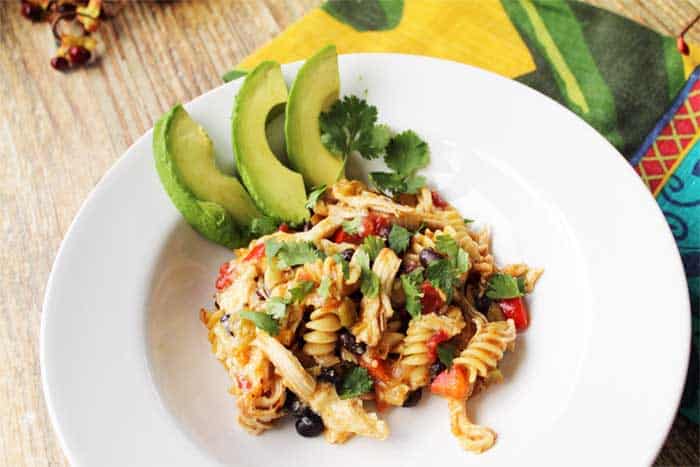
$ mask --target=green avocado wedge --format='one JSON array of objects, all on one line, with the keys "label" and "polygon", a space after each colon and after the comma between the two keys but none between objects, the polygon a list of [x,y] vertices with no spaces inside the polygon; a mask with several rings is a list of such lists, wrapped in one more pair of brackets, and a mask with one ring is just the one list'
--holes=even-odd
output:
[{"label": "green avocado wedge", "polygon": [[219,171],[215,164],[213,144],[203,128],[194,121],[181,105],[177,105],[158,120],[154,128],[153,141],[153,149],[156,168],[164,188],[174,204],[191,226],[209,240],[229,248],[235,248],[248,243],[248,227],[254,218],[262,216],[246,191],[237,179]]},{"label": "green avocado wedge", "polygon": [[331,185],[344,176],[344,161],[339,157],[334,155],[322,144],[319,123],[320,112],[327,110],[339,97],[340,82],[336,48],[332,44],[322,49],[306,61],[299,71],[292,85],[286,110],[285,134],[288,156],[291,166],[301,173],[309,187]]},{"label": "green avocado wedge", "polygon": [[304,181],[301,175],[285,167],[276,157],[270,148],[266,134],[266,124],[270,117],[278,114],[287,101],[287,88],[279,64],[270,60],[261,63],[247,75],[235,99],[232,122],[232,139],[236,166],[243,182],[259,209],[267,216],[293,224],[300,224],[308,218],[308,211],[305,206],[306,200]]}]

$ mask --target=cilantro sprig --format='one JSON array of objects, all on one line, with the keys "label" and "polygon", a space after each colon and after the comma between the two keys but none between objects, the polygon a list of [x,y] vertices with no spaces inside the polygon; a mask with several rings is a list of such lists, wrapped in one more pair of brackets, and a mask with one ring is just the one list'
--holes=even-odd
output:
[{"label": "cilantro sprig", "polygon": [[362,246],[367,252],[369,256],[371,261],[375,260],[379,253],[384,247],[385,242],[383,238],[373,235],[369,235],[364,238]]},{"label": "cilantro sprig", "polygon": [[366,369],[359,366],[355,366],[345,374],[340,387],[339,397],[342,399],[346,399],[358,397],[371,391],[373,387],[373,381]]},{"label": "cilantro sprig", "polygon": [[501,273],[495,273],[490,278],[487,285],[486,296],[491,299],[508,299],[523,296],[525,292],[524,287],[524,278],[515,278],[507,274]]},{"label": "cilantro sprig", "polygon": [[373,298],[378,295],[380,287],[379,277],[370,269],[370,255],[364,247],[360,247],[355,253],[354,257],[361,270],[360,283],[360,288],[363,295],[368,298]]},{"label": "cilantro sprig", "polygon": [[421,299],[423,295],[420,288],[423,281],[423,268],[417,268],[410,273],[401,275],[401,281],[405,297],[406,297],[406,309],[413,319],[421,316],[422,312],[422,308]]},{"label": "cilantro sprig", "polygon": [[277,266],[283,269],[316,261],[323,258],[323,254],[310,242],[303,242],[299,241],[293,242],[281,242],[273,238],[265,241],[265,251],[267,259],[277,258]]},{"label": "cilantro sprig", "polygon": [[457,283],[459,276],[469,269],[469,259],[467,254],[459,247],[454,239],[448,235],[445,234],[436,236],[436,250],[447,257],[434,261],[428,265],[426,272],[426,276],[433,286],[440,288],[447,295],[447,301],[450,302],[454,287]]},{"label": "cilantro sprig", "polygon": [[251,321],[255,326],[273,336],[279,335],[279,325],[277,320],[267,313],[248,310],[244,310],[239,313],[241,318]]},{"label": "cilantro sprig", "polygon": [[318,201],[325,192],[327,188],[325,184],[318,187],[313,188],[309,194],[305,206],[308,209],[313,209]]},{"label": "cilantro sprig", "polygon": [[333,153],[344,158],[356,151],[363,157],[367,159],[374,159],[382,155],[389,141],[391,133],[388,127],[384,125],[377,125],[377,107],[368,104],[365,100],[355,96],[347,96],[340,100],[336,101],[328,111],[320,114],[319,121],[321,132],[321,139],[324,145]]},{"label": "cilantro sprig", "polygon": [[410,231],[401,226],[394,223],[388,237],[388,241],[390,248],[400,255],[406,250],[409,244],[412,235]]},{"label": "cilantro sprig", "polygon": [[407,130],[393,137],[387,146],[385,161],[387,165],[394,172],[371,172],[370,178],[376,187],[381,191],[387,194],[394,194],[405,193],[414,194],[425,185],[425,178],[416,174],[418,170],[428,165],[430,159],[428,145],[413,130]]},{"label": "cilantro sprig", "polygon": [[289,290],[290,296],[290,303],[299,303],[312,291],[316,284],[312,281],[301,281],[294,287]]}]

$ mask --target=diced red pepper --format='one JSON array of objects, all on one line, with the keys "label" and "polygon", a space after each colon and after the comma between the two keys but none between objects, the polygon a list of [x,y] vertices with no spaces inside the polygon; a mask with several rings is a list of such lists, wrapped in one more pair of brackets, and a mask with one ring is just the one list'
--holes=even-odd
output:
[{"label": "diced red pepper", "polygon": [[289,233],[291,229],[287,223],[283,223],[279,225],[278,230],[278,231],[286,233]]},{"label": "diced red pepper", "polygon": [[440,195],[437,191],[432,191],[431,194],[433,205],[439,208],[444,208],[449,206],[449,205]]},{"label": "diced red pepper", "polygon": [[431,313],[436,311],[442,307],[444,303],[444,301],[439,292],[429,281],[425,281],[421,286],[421,290],[423,294],[421,301],[422,309],[422,313],[425,314]]},{"label": "diced red pepper", "polygon": [[522,296],[509,299],[499,300],[498,304],[505,317],[509,319],[513,319],[516,329],[519,331],[526,329],[529,323],[528,313]]},{"label": "diced red pepper", "polygon": [[391,380],[390,371],[387,364],[385,360],[373,359],[370,360],[366,359],[360,359],[360,365],[365,368],[373,379],[381,381],[386,382]]},{"label": "diced red pepper", "polygon": [[232,280],[231,280],[230,276],[226,275],[222,276],[220,276],[217,280],[215,284],[216,289],[218,290],[222,290],[226,288],[232,284]]},{"label": "diced red pepper", "polygon": [[219,269],[219,274],[216,281],[215,285],[218,290],[222,290],[229,286],[232,282],[231,278],[231,274],[229,271],[230,266],[228,262],[224,262]]},{"label": "diced red pepper", "polygon": [[358,245],[362,243],[362,237],[358,234],[349,234],[341,228],[334,233],[333,238],[333,242],[338,243],[350,243]]},{"label": "diced red pepper", "polygon": [[260,259],[265,253],[265,245],[264,243],[260,243],[251,250],[242,261],[256,260]]},{"label": "diced red pepper", "polygon": [[431,393],[439,395],[451,399],[462,400],[466,398],[469,390],[468,375],[466,370],[459,366],[453,365],[449,370],[445,370],[437,376],[431,385]]},{"label": "diced red pepper", "polygon": [[386,216],[374,213],[370,213],[365,219],[363,223],[364,228],[362,233],[363,237],[374,235],[384,237],[388,236],[391,226],[391,220]]},{"label": "diced red pepper", "polygon": [[437,348],[439,344],[446,341],[450,338],[448,334],[444,330],[440,330],[431,336],[428,340],[426,344],[428,348],[428,355],[432,362],[437,358]]}]

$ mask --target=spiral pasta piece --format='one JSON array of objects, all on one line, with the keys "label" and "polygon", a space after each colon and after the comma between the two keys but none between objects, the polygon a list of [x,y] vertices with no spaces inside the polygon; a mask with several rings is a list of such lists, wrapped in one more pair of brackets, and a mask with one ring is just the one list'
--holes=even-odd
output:
[{"label": "spiral pasta piece", "polygon": [[308,331],[303,336],[305,343],[303,348],[306,353],[312,356],[322,366],[331,366],[340,360],[334,355],[338,336],[338,332],[342,326],[339,318],[334,309],[327,307],[322,307],[313,311],[310,316],[310,320],[306,325]]},{"label": "spiral pasta piece", "polygon": [[477,453],[481,453],[492,447],[495,442],[496,436],[495,432],[489,428],[472,423],[469,419],[466,412],[466,401],[461,401],[450,399],[448,403],[452,433],[459,441],[463,449]]},{"label": "spiral pasta piece", "polygon": [[481,319],[473,319],[476,326],[475,333],[464,350],[453,361],[453,365],[460,365],[467,369],[469,374],[469,382],[472,386],[478,377],[486,378],[491,370],[496,369],[505,351],[514,341],[516,337],[516,330],[513,320],[484,323]]},{"label": "spiral pasta piece", "polygon": [[401,362],[404,372],[404,376],[411,390],[424,386],[429,383],[429,366],[433,363],[434,359],[428,346],[429,339],[438,332],[444,332],[448,337],[452,337],[461,332],[465,325],[461,312],[458,308],[452,306],[447,315],[438,315],[434,313],[423,315],[419,318],[411,320],[401,350]]}]

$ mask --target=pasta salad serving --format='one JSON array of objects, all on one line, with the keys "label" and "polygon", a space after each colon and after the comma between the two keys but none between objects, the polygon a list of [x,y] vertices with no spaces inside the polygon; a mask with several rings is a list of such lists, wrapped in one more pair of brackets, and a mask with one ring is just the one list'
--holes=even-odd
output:
[{"label": "pasta salad serving", "polygon": [[[214,146],[203,128],[178,104],[155,124],[153,142],[156,167],[165,191],[190,225],[206,238],[235,251],[234,258],[220,266],[213,309],[199,311],[214,352],[231,377],[240,425],[253,435],[262,433],[287,414],[296,418],[296,431],[307,438],[322,434],[329,443],[343,443],[355,435],[386,439],[390,427],[377,415],[390,407],[413,407],[428,392],[446,398],[452,432],[466,451],[483,452],[495,444],[495,432],[469,420],[466,403],[471,396],[503,378],[498,366],[506,351],[513,350],[517,333],[527,328],[529,319],[524,296],[532,291],[542,271],[519,263],[498,267],[491,252],[489,228],[476,229],[418,173],[430,163],[429,145],[413,130],[397,132],[377,121],[378,111],[361,96],[339,97],[339,72],[335,47],[327,46],[304,63],[289,90],[277,62],[262,62],[251,71],[237,71],[235,76],[245,76],[235,99],[231,122],[233,153],[238,176],[222,173],[215,163]],[[369,173],[369,185],[346,177],[345,168],[349,157],[383,160],[388,170]]]},{"label": "pasta salad serving", "polygon": [[315,201],[310,222],[299,232],[282,225],[279,231],[253,240],[248,247],[236,250],[236,258],[220,267],[214,311],[201,310],[201,318],[208,329],[213,352],[226,368],[233,381],[231,392],[237,399],[238,421],[249,433],[258,434],[272,427],[275,420],[290,414],[297,418],[296,429],[301,436],[323,435],[329,443],[343,443],[355,435],[384,439],[389,435],[389,425],[363,406],[373,400],[379,413],[390,406],[409,407],[418,404],[425,390],[447,399],[452,432],[466,450],[481,452],[494,445],[495,432],[470,421],[465,403],[474,394],[502,378],[498,365],[505,352],[514,348],[517,331],[527,328],[528,318],[523,295],[531,291],[542,271],[518,264],[497,268],[490,250],[488,229],[473,231],[457,210],[426,188],[397,200],[376,192],[357,181],[341,180],[322,192]]}]

